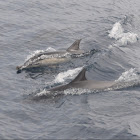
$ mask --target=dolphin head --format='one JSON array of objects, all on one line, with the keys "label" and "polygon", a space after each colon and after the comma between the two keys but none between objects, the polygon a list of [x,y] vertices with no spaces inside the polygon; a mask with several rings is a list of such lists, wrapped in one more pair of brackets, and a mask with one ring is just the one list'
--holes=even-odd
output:
[{"label": "dolphin head", "polygon": [[17,66],[16,69],[17,70],[17,74],[21,73],[22,69],[21,70],[22,66]]}]

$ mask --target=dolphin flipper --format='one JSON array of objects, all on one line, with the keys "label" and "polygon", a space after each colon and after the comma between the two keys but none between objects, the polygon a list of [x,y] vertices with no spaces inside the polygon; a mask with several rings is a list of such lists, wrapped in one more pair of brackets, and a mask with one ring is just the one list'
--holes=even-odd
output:
[{"label": "dolphin flipper", "polygon": [[80,42],[82,39],[78,39],[80,40],[76,40],[67,50],[69,52],[79,50],[79,46]]}]

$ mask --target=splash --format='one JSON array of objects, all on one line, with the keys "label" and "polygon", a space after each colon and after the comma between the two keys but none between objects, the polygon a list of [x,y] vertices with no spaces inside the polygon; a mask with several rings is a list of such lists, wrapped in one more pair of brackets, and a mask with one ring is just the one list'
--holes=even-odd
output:
[{"label": "splash", "polygon": [[65,72],[62,72],[58,74],[55,78],[54,82],[57,83],[63,83],[67,80],[69,80],[67,79],[71,80],[75,77],[76,77],[77,74],[81,71],[83,67],[79,67],[79,68],[72,69]]},{"label": "splash", "polygon": [[70,88],[72,89],[68,89],[64,90],[64,95],[79,95],[86,94],[97,93],[101,91],[99,90],[92,90],[88,89],[76,88]]},{"label": "splash", "polygon": [[110,91],[115,90],[126,89],[124,88],[139,86],[140,84],[140,76],[138,70],[135,69],[137,68],[131,68],[131,69],[122,73],[120,77],[116,80],[115,79],[115,84],[111,87],[105,89],[102,91]]},{"label": "splash", "polygon": [[30,56],[29,54],[25,60],[26,61],[40,53],[47,52],[53,52],[57,50],[53,49],[55,48],[49,47],[45,50],[37,50],[30,53]]},{"label": "splash", "polygon": [[115,79],[115,84],[111,87],[104,90],[105,91],[115,90],[129,88],[127,87],[132,87],[139,86],[140,84],[140,78],[139,73],[135,68],[131,68],[131,69],[123,73],[122,74],[116,81]]},{"label": "splash", "polygon": [[41,96],[52,97],[56,96],[60,93],[58,92],[53,92],[53,93],[46,89],[43,89],[43,90],[37,93],[36,93],[35,97],[43,97]]},{"label": "splash", "polygon": [[120,22],[118,22],[114,24],[112,29],[113,30],[109,31],[109,35],[107,35],[111,38],[114,38],[116,41],[117,42],[112,45],[114,46],[125,46],[129,44],[132,44],[138,41],[138,35],[135,33],[129,32],[125,33],[123,28]]},{"label": "splash", "polygon": [[63,91],[55,91],[52,93],[53,92],[46,90],[48,89],[43,89],[43,90],[37,93],[36,93],[35,97],[48,96],[56,96],[61,94],[62,96],[62,94],[65,95],[80,95],[85,94],[96,93],[100,91],[98,90],[93,90],[78,88],[69,88],[71,89],[67,89]]},{"label": "splash", "polygon": [[134,68],[131,68],[131,69],[123,73],[122,74],[118,79],[118,80],[115,81],[118,82],[128,82],[137,80],[137,82],[140,78],[138,74],[137,75],[138,71]]},{"label": "splash", "polygon": [[49,94],[51,92],[47,91],[49,92],[46,91],[48,90],[44,89],[43,90],[37,93],[36,94],[35,96],[37,97],[45,95],[48,93]]},{"label": "splash", "polygon": [[68,83],[66,82],[72,80],[73,80],[82,69],[84,67],[79,67],[77,68],[68,70],[64,72],[61,72],[57,75],[56,75],[54,80],[50,82],[47,82],[46,84],[48,88],[49,86],[49,88],[55,85],[64,84]]},{"label": "splash", "polygon": [[120,38],[122,35],[124,31],[124,30],[121,24],[119,23],[121,22],[118,22],[114,24],[112,29],[113,30],[109,31],[109,37],[112,38],[116,39],[116,40]]},{"label": "splash", "polygon": [[131,43],[132,44],[136,42],[137,42],[138,39],[138,35],[137,34],[128,32],[129,33],[123,33],[122,36],[118,41],[119,46],[126,46],[126,45]]}]

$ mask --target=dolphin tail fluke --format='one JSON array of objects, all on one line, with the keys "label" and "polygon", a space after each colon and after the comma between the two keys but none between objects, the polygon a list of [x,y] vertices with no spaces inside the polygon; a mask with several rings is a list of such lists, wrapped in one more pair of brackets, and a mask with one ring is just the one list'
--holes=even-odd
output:
[{"label": "dolphin tail fluke", "polygon": [[70,82],[71,83],[78,82],[79,81],[83,81],[87,80],[86,75],[85,77],[86,68],[83,68],[79,74],[77,75],[75,79]]},{"label": "dolphin tail fluke", "polygon": [[70,51],[74,51],[79,50],[80,41],[83,39],[78,39],[80,40],[77,40],[66,50],[70,52]]}]

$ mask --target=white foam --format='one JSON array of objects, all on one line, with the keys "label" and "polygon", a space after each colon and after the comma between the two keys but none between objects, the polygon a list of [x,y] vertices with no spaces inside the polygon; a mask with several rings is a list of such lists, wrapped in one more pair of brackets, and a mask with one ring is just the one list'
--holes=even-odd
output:
[{"label": "white foam", "polygon": [[119,23],[121,22],[118,22],[114,24],[112,29],[113,30],[109,31],[109,37],[111,38],[115,38],[116,40],[121,37],[122,33],[123,35],[124,30],[121,24]]},{"label": "white foam", "polygon": [[109,30],[109,36],[110,38],[114,38],[116,41],[117,42],[112,45],[114,46],[125,46],[130,43],[132,44],[133,43],[137,42],[138,38],[138,35],[135,33],[130,32],[124,33],[124,30],[120,22],[118,22],[114,24],[112,29],[111,30],[110,32]]},{"label": "white foam", "polygon": [[123,73],[122,74],[118,79],[118,80],[115,81],[117,82],[128,82],[135,81],[140,79],[139,75],[137,74],[137,70],[135,68],[131,68],[131,69]]},{"label": "white foam", "polygon": [[129,33],[123,33],[121,38],[117,41],[120,47],[121,46],[125,46],[130,43],[132,44],[133,43],[137,42],[138,38],[138,35],[137,34],[128,32]]},{"label": "white foam", "polygon": [[54,82],[57,83],[63,83],[67,80],[71,80],[75,77],[76,77],[77,74],[81,71],[83,67],[79,67],[79,68],[72,69],[65,72],[62,72],[58,74],[55,78]]},{"label": "white foam", "polygon": [[47,93],[46,89],[41,90],[43,91],[38,92],[35,96],[42,96],[47,94]]},{"label": "white foam", "polygon": [[93,91],[92,89],[92,91],[88,89],[75,88],[72,88],[64,90],[64,94],[67,95],[76,95],[89,94],[94,92],[95,93],[99,91]]},{"label": "white foam", "polygon": [[67,89],[62,92],[63,91],[58,91],[52,93],[54,94],[51,94],[51,91],[46,90],[48,89],[44,89],[36,94],[35,96],[37,97],[44,96],[49,96],[50,95],[55,96],[63,93],[65,95],[78,95],[87,94],[95,92],[99,92],[97,91],[92,91],[88,89],[73,88],[69,88],[71,89]]},{"label": "white foam", "polygon": [[57,50],[51,47],[48,47],[45,51],[49,52],[53,52]]},{"label": "white foam", "polygon": [[30,55],[28,55],[25,61],[29,60],[31,58],[40,53],[47,52],[53,52],[57,50],[53,49],[55,48],[49,47],[45,50],[38,50],[31,52],[30,51]]}]

